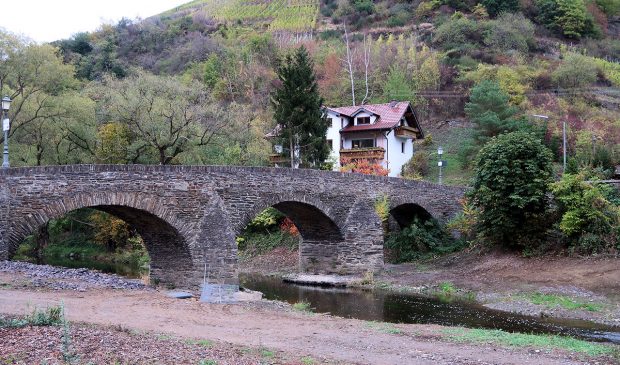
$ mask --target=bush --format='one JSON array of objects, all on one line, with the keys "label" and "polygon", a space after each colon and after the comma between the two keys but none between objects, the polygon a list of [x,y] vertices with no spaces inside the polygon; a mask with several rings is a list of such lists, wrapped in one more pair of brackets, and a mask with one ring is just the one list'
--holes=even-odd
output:
[{"label": "bush", "polygon": [[401,175],[405,178],[415,179],[418,180],[428,175],[430,168],[428,162],[428,154],[423,151],[417,151],[407,163],[403,165]]},{"label": "bush", "polygon": [[538,0],[536,3],[539,11],[538,22],[555,31],[569,38],[579,38],[591,31],[588,27],[587,18],[587,12],[584,0]]},{"label": "bush", "polygon": [[559,226],[560,230],[569,237],[573,239],[572,243],[577,251],[581,252],[594,253],[600,251],[607,246],[614,245],[617,238],[612,237],[618,224],[618,209],[605,199],[603,192],[597,185],[586,182],[585,174],[564,174],[562,180],[552,184],[551,188],[563,214]]},{"label": "bush", "polygon": [[529,49],[530,45],[534,43],[534,24],[528,19],[521,14],[513,14],[507,13],[502,15],[497,19],[489,22],[490,29],[484,39],[485,43],[497,52],[517,51],[521,53],[527,53]]},{"label": "bush", "polygon": [[463,247],[461,242],[454,241],[446,230],[434,219],[423,220],[416,217],[409,226],[396,233],[389,236],[386,241],[385,246],[394,251],[394,255],[396,263],[403,262],[407,262],[430,256],[453,252]]},{"label": "bush", "polygon": [[559,87],[566,88],[581,88],[589,86],[597,81],[598,69],[596,63],[591,58],[570,52],[565,58],[564,62],[556,69],[552,75],[553,82]]},{"label": "bush", "polygon": [[464,51],[474,47],[471,43],[478,43],[479,31],[478,26],[475,21],[463,17],[461,18],[447,21],[437,28],[434,39],[434,43],[440,46],[444,50],[449,50]]},{"label": "bush", "polygon": [[535,134],[523,132],[512,132],[494,138],[484,146],[477,156],[473,188],[468,194],[472,203],[479,211],[477,230],[492,243],[510,246],[528,246],[528,239],[544,231],[546,227],[541,227],[542,222],[541,217],[547,212],[547,201],[546,196],[552,177],[552,154]]},{"label": "bush", "polygon": [[368,175],[385,176],[389,175],[389,170],[385,168],[381,165],[375,161],[366,159],[348,159],[342,158],[340,172],[348,172],[359,173]]},{"label": "bush", "polygon": [[482,0],[481,3],[485,7],[487,11],[490,16],[494,17],[502,13],[513,13],[519,10],[519,0]]}]

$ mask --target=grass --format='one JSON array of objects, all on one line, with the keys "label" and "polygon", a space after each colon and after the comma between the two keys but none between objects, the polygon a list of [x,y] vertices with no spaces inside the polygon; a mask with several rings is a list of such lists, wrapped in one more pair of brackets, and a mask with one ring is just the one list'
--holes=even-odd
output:
[{"label": "grass", "polygon": [[8,319],[0,318],[0,328],[19,328],[29,326],[55,326],[65,324],[64,315],[64,310],[62,306],[52,306],[42,310],[36,308],[29,314],[21,317]]},{"label": "grass", "polygon": [[383,333],[392,334],[398,335],[404,333],[400,329],[394,326],[393,324],[384,322],[368,321],[365,326],[371,329],[377,330]]},{"label": "grass", "polygon": [[312,357],[306,356],[302,358],[301,359],[301,363],[305,365],[312,365],[316,363],[316,362]]},{"label": "grass", "polygon": [[310,303],[305,301],[301,301],[301,302],[294,303],[292,306],[293,309],[300,312],[310,313],[312,312],[312,308],[310,307]]},{"label": "grass", "polygon": [[549,308],[555,308],[560,307],[569,310],[579,310],[581,309],[593,312],[600,312],[603,307],[601,303],[593,303],[578,301],[572,299],[566,296],[561,295],[537,293],[534,293],[525,295],[525,298],[532,303],[538,305],[543,305]]},{"label": "grass", "polygon": [[444,336],[449,340],[455,342],[488,343],[512,347],[531,347],[547,349],[557,349],[586,354],[590,356],[595,356],[608,355],[617,356],[619,350],[614,346],[607,345],[580,340],[570,337],[551,335],[540,335],[516,333],[512,333],[499,330],[477,329],[452,328],[442,330]]},{"label": "grass", "polygon": [[203,347],[209,348],[213,346],[213,342],[209,340],[206,340],[202,339],[200,340],[187,340],[186,343],[190,345],[195,345]]}]

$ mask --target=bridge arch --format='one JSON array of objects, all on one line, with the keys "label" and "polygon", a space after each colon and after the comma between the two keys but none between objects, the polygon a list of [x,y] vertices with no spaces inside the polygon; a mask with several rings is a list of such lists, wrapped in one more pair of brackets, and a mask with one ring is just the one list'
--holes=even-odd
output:
[{"label": "bridge arch", "polygon": [[39,228],[50,220],[59,218],[72,211],[84,208],[91,208],[105,212],[125,221],[134,228],[142,237],[151,260],[150,272],[152,279],[170,283],[179,282],[179,268],[186,268],[190,273],[193,269],[192,258],[190,250],[190,240],[185,228],[160,204],[161,198],[147,194],[129,193],[102,193],[100,194],[85,194],[67,195],[60,199],[46,201],[46,205],[37,209],[22,207],[23,211],[11,223],[12,228],[9,237],[9,258],[13,255],[18,245],[28,236],[36,232]]},{"label": "bridge arch", "polygon": [[235,233],[240,234],[243,228],[263,210],[272,207],[284,213],[295,225],[299,231],[301,238],[299,246],[299,262],[300,270],[305,272],[324,273],[334,270],[338,257],[339,245],[344,242],[344,235],[337,219],[332,216],[329,208],[321,200],[305,197],[301,198],[284,195],[266,197],[258,202],[245,214],[243,219],[238,226]]}]

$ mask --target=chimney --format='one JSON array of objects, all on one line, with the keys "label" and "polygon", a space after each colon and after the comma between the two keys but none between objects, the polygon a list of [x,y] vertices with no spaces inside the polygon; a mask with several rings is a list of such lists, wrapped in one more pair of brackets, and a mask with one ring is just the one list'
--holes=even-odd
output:
[{"label": "chimney", "polygon": [[393,108],[397,105],[398,101],[394,100],[391,100],[389,104],[389,106]]}]

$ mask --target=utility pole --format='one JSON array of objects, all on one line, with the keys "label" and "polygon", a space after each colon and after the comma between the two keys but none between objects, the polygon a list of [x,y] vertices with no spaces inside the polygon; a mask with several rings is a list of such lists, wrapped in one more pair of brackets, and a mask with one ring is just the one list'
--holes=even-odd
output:
[{"label": "utility pole", "polygon": [[563,174],[566,173],[567,161],[567,146],[566,127],[566,122],[564,119],[563,124]]}]

